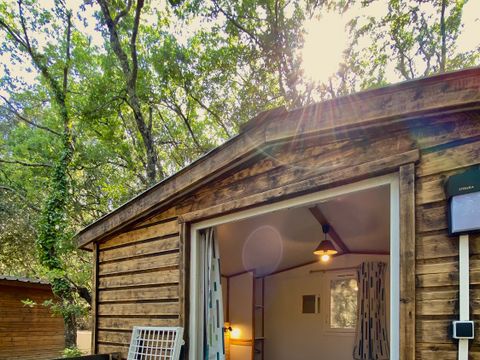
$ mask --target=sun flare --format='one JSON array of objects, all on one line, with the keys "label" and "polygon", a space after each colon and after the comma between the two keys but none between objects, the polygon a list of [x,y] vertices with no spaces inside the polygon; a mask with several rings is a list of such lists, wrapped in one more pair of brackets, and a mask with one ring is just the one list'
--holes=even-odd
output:
[{"label": "sun flare", "polygon": [[347,45],[348,37],[345,30],[345,21],[340,14],[330,13],[323,16],[319,19],[313,19],[306,21],[304,25],[306,32],[304,46],[302,50],[302,65],[306,78],[314,81],[325,82],[337,71],[342,60],[343,52]]}]

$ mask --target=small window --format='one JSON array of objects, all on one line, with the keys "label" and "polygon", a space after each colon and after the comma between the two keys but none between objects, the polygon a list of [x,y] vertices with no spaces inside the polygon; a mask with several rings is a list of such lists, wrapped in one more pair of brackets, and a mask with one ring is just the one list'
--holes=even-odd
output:
[{"label": "small window", "polygon": [[332,279],[330,282],[330,320],[329,318],[330,329],[335,330],[354,330],[356,325],[357,317],[357,298],[358,288],[357,279],[350,277],[346,278],[344,277]]},{"label": "small window", "polygon": [[318,312],[319,304],[318,302],[319,298],[315,295],[303,295],[302,300],[302,313],[307,314],[314,314]]}]

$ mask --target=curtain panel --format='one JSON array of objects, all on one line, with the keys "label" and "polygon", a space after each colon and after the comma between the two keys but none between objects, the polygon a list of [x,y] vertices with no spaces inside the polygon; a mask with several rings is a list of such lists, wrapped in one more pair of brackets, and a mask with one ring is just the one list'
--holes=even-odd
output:
[{"label": "curtain panel", "polygon": [[204,351],[204,360],[225,360],[224,331],[224,325],[223,302],[221,282],[219,250],[218,245],[213,228],[209,228],[203,231],[204,257],[203,261],[204,267],[203,271],[204,281]]},{"label": "curtain panel", "polygon": [[389,338],[387,324],[386,313],[387,305],[386,296],[385,275],[387,264],[380,262],[363,262],[357,271],[358,284],[357,322],[353,358],[359,360],[387,360],[390,358],[389,351]]}]

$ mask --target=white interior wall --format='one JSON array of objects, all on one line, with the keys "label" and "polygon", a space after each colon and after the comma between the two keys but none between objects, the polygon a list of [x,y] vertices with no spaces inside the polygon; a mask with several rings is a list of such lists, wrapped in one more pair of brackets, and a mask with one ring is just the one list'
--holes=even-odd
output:
[{"label": "white interior wall", "polygon": [[229,277],[229,318],[231,326],[233,330],[231,334],[230,355],[230,360],[252,360],[252,346],[240,345],[234,345],[232,340],[246,340],[251,342],[253,337],[253,273],[245,273],[240,275]]},{"label": "white interior wall", "polygon": [[[322,273],[318,272],[310,274],[310,270],[321,269],[330,269],[356,266],[365,261],[383,261],[389,263],[389,256],[366,255],[346,255],[334,259],[327,265],[317,263],[272,275],[265,279],[265,360],[303,360],[320,359],[351,360],[352,356],[354,340],[354,333],[333,334],[328,332],[324,323],[326,318],[325,302],[330,294],[325,294],[326,289],[322,287],[325,281],[321,281],[331,272]],[[321,314],[302,314],[302,295],[314,295],[324,295],[321,299],[323,305]],[[390,302],[390,295],[389,272],[386,276],[387,294],[387,301]],[[389,322],[389,313],[386,318]]]}]

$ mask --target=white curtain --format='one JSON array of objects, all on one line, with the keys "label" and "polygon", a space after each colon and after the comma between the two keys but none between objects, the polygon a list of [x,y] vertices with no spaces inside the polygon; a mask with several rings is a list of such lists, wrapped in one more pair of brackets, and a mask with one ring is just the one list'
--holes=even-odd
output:
[{"label": "white curtain", "polygon": [[220,269],[220,263],[218,243],[216,240],[213,228],[209,228],[203,231],[204,250],[205,248],[203,261],[204,267],[204,317],[205,321],[204,332],[204,360],[225,360],[224,331],[224,325],[223,302]]}]

